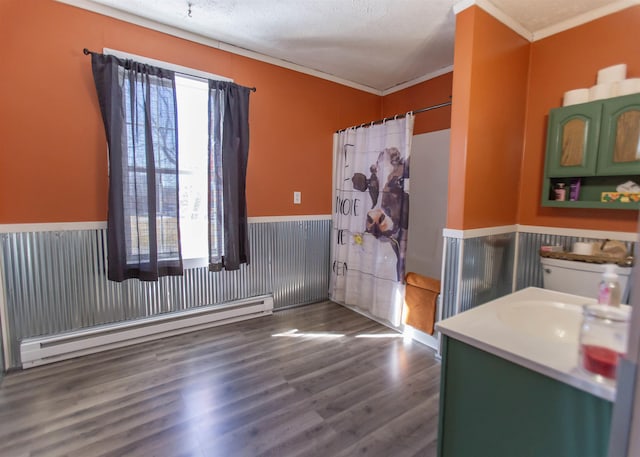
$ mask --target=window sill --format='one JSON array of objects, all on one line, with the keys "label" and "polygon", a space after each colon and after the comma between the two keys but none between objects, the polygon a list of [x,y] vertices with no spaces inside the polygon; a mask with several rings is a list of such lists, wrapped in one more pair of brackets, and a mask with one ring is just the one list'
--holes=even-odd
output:
[{"label": "window sill", "polygon": [[206,258],[190,258],[188,259],[183,259],[183,267],[185,270],[188,269],[194,269],[198,268],[207,267],[208,265],[208,259]]}]

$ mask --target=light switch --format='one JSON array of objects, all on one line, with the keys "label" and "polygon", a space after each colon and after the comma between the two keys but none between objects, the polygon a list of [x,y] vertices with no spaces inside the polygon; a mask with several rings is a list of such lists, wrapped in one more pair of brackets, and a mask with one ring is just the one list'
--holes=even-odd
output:
[{"label": "light switch", "polygon": [[294,191],[294,195],[293,202],[295,204],[301,204],[301,192],[297,191]]}]

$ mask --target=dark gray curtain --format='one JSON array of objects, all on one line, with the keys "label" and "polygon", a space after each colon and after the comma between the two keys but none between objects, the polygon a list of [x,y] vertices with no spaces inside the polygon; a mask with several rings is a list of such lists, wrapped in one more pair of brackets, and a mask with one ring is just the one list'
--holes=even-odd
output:
[{"label": "dark gray curtain", "polygon": [[250,89],[229,82],[209,81],[209,253],[209,267],[210,271],[229,270],[238,270],[241,263],[249,263],[249,248],[245,189],[249,142],[249,131],[248,114]]},{"label": "dark gray curtain", "polygon": [[109,280],[120,281],[127,279],[156,280],[161,276],[182,274],[179,223],[177,114],[174,72],[108,55],[92,54],[92,68],[105,128],[109,150],[108,264]]}]

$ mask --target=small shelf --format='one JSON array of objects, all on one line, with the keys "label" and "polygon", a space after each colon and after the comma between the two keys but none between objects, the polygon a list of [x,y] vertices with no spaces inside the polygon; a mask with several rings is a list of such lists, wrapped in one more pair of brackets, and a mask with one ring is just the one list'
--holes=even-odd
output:
[{"label": "small shelf", "polygon": [[640,202],[627,203],[615,202],[585,201],[561,201],[549,200],[544,202],[544,206],[551,207],[571,208],[614,209],[619,209],[636,210],[640,209]]},{"label": "small shelf", "polygon": [[547,177],[544,181],[542,206],[561,208],[613,209],[632,210],[640,210],[640,202],[601,202],[601,192],[614,191],[618,185],[630,180],[640,184],[640,176],[636,175],[628,175],[626,176],[603,176],[585,177],[581,178],[581,186],[579,199],[576,201],[565,200],[561,201],[550,199],[551,194],[551,190],[556,183],[560,182],[564,182],[567,189],[567,198],[569,193],[569,188],[570,178]]}]

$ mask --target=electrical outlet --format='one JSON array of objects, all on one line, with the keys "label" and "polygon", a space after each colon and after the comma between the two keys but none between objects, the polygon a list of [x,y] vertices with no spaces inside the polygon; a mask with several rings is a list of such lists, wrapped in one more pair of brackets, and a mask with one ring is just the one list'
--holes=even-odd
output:
[{"label": "electrical outlet", "polygon": [[293,203],[296,204],[301,204],[301,192],[298,191],[294,191]]}]

